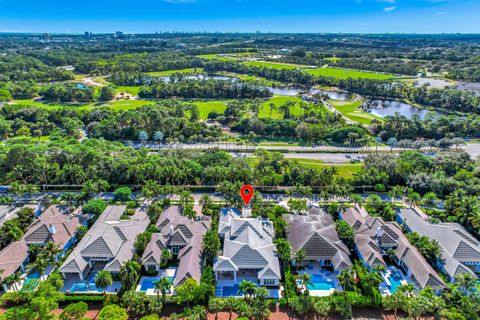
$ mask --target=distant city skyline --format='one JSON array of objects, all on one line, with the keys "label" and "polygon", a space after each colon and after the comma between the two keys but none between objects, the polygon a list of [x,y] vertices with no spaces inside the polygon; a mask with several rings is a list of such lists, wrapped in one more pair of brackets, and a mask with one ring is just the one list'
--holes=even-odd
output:
[{"label": "distant city skyline", "polygon": [[86,31],[97,33],[111,33],[117,31],[128,33],[150,33],[168,31],[272,32],[385,33],[480,33],[480,1],[475,0],[292,0],[139,0],[135,1],[121,0],[114,0],[72,2],[55,0],[45,1],[22,0],[22,1],[2,1],[0,13],[0,32],[23,32],[82,33]]}]

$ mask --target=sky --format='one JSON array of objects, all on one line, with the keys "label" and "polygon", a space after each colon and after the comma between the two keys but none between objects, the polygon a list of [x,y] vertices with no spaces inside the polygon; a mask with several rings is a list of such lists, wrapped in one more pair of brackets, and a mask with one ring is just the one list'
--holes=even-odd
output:
[{"label": "sky", "polygon": [[60,0],[0,0],[0,32],[52,32],[63,33],[104,32],[122,31],[126,33],[148,33],[160,31],[260,32],[307,32],[382,33],[480,33],[480,0]]}]

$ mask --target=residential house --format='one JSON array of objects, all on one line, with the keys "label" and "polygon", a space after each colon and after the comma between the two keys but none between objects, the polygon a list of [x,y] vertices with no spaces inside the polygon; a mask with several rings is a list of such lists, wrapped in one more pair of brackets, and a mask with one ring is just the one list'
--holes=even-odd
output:
[{"label": "residential house", "polygon": [[306,266],[311,270],[315,267],[319,269],[331,269],[330,271],[337,272],[350,267],[352,265],[349,257],[350,253],[345,244],[339,239],[334,222],[332,217],[322,209],[316,208],[311,208],[308,215],[285,215],[284,217],[287,223],[287,238],[291,245],[293,254],[300,250],[305,251],[305,257],[304,261],[293,261],[303,267]]},{"label": "residential house", "polygon": [[180,285],[189,278],[194,278],[199,283],[201,276],[203,256],[202,251],[203,237],[210,228],[210,219],[206,218],[198,221],[182,215],[179,206],[171,206],[163,212],[156,224],[157,232],[152,235],[152,238],[145,250],[141,259],[142,264],[147,271],[154,272],[159,272],[161,268],[161,260],[163,250],[168,250],[178,259],[178,265],[173,283],[174,287]]},{"label": "residential house", "polygon": [[126,206],[113,205],[107,207],[87,233],[81,240],[59,269],[59,271],[67,280],[94,281],[94,277],[97,272],[103,270],[109,271],[113,274],[118,274],[122,265],[131,259],[134,253],[134,243],[137,235],[145,231],[150,222],[146,213],[142,210],[137,210],[133,216],[125,216]]},{"label": "residential house", "polygon": [[29,246],[35,245],[38,246],[43,246],[52,241],[62,250],[58,257],[62,257],[76,240],[76,234],[79,227],[87,223],[88,217],[82,214],[77,210],[72,213],[66,212],[65,208],[61,206],[50,206],[30,225],[23,237],[19,240],[12,243],[3,249],[0,253],[0,270],[3,270],[0,278],[4,279],[20,270],[22,273],[26,271],[26,266],[29,262]]},{"label": "residential house", "polygon": [[425,236],[438,242],[442,251],[442,258],[437,261],[437,267],[447,274],[452,282],[455,280],[456,276],[462,273],[468,273],[474,276],[480,273],[480,242],[463,227],[457,223],[434,223],[428,220],[428,217],[418,209],[414,208],[408,208],[406,209],[400,209],[397,213],[396,218],[399,223],[403,224],[408,231],[415,232],[422,236]]},{"label": "residential house", "polygon": [[[437,292],[445,288],[445,285],[438,273],[431,266],[422,255],[408,240],[397,223],[393,222],[387,222],[379,217],[371,217],[364,208],[356,207],[342,210],[339,216],[348,223],[354,229],[355,235],[355,249],[358,256],[368,268],[382,266],[387,269],[382,274],[385,284],[384,289],[388,290],[388,293],[394,292],[396,286],[401,285],[406,282],[412,282],[418,287],[422,289],[429,286]],[[399,274],[397,269],[386,262],[392,260],[404,271],[405,275]]]},{"label": "residential house", "polygon": [[[279,262],[275,244],[273,243],[274,235],[274,230],[272,224],[267,220],[252,218],[242,218],[237,210],[229,209],[222,209],[219,221],[219,234],[223,242],[223,252],[216,260],[213,268],[217,282],[217,287],[222,287],[226,293],[226,287],[230,288],[234,288],[243,280],[251,281],[258,285],[274,288],[278,287],[281,275]],[[237,293],[231,290],[233,295]],[[272,296],[276,295],[271,291]]]}]

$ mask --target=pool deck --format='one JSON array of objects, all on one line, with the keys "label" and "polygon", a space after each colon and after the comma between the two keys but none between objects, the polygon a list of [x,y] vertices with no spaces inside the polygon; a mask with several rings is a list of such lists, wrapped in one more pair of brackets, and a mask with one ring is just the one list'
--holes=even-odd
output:
[{"label": "pool deck", "polygon": [[[318,263],[314,263],[311,268],[307,268],[299,273],[305,272],[311,275],[320,275],[323,279],[328,281],[332,283],[333,288],[326,290],[309,290],[309,295],[317,297],[323,297],[332,295],[336,291],[343,291],[341,287],[338,282],[337,276],[338,272],[332,272],[322,269]],[[304,290],[306,289],[301,289]]]},{"label": "pool deck", "polygon": [[[81,291],[75,292],[71,291],[72,287],[76,284],[86,284],[86,282],[85,281],[81,281],[78,277],[70,277],[72,278],[65,279],[64,282],[64,287],[60,289],[60,292],[67,293],[76,293],[80,294],[91,293],[99,293],[104,291],[95,290],[89,291]],[[120,281],[113,281],[113,282],[112,286],[111,286],[106,289],[107,293],[116,293],[120,290],[122,285]]]},{"label": "pool deck", "polygon": [[[158,272],[157,276],[142,276],[137,286],[135,291],[140,292],[145,292],[145,294],[150,296],[157,295],[158,295],[154,288],[150,288],[145,291],[141,290],[143,282],[151,280],[152,281],[156,281],[162,278],[168,277],[173,279],[172,282],[172,287],[175,280],[175,277],[177,269],[175,268],[168,268],[166,269],[162,269]],[[171,292],[167,292],[167,296],[169,296],[173,295],[174,291],[175,290],[171,290]]]},{"label": "pool deck", "polygon": [[385,296],[393,294],[392,293],[390,289],[391,285],[390,277],[392,273],[393,272],[397,272],[401,275],[402,279],[403,280],[400,280],[401,285],[404,285],[410,283],[414,283],[413,280],[406,276],[402,270],[393,266],[389,266],[386,271],[382,273],[382,277],[384,281],[379,285],[379,289],[382,296]]},{"label": "pool deck", "polygon": [[[238,297],[243,297],[243,294],[237,292],[237,290],[232,294],[224,294],[224,287],[229,288],[234,287],[238,287],[241,281],[245,280],[253,282],[255,285],[259,286],[258,278],[240,277],[236,281],[232,280],[217,280],[216,285],[215,296],[220,297],[227,297],[231,296]],[[276,288],[270,287],[266,289],[268,289],[270,293],[269,298],[278,299],[281,297],[281,288]]]}]

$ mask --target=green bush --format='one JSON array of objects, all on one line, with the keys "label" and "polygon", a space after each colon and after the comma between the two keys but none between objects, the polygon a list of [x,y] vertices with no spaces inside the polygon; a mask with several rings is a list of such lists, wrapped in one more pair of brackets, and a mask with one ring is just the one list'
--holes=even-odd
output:
[{"label": "green bush", "polygon": [[65,294],[65,301],[70,302],[77,302],[81,301],[88,302],[96,302],[101,301],[102,303],[105,299],[105,295],[93,294],[84,294],[80,295],[76,294]]},{"label": "green bush", "polygon": [[107,206],[104,200],[100,199],[92,199],[85,204],[82,209],[82,212],[86,214],[92,214],[96,216],[98,216],[104,211]]},{"label": "green bush", "polygon": [[32,297],[32,293],[30,292],[6,292],[1,296],[0,300],[3,304],[7,304],[18,305],[29,302],[30,301]]}]

